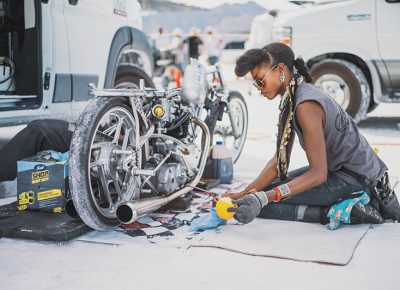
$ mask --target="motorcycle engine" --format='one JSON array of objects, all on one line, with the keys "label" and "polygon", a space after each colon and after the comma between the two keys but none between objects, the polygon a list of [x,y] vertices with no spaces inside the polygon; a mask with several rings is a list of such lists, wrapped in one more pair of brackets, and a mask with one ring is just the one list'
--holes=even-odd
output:
[{"label": "motorcycle engine", "polygon": [[155,183],[156,188],[159,193],[165,195],[173,192],[177,190],[186,182],[187,178],[187,174],[182,168],[181,164],[177,163],[164,163],[157,172]]},{"label": "motorcycle engine", "polygon": [[165,157],[167,154],[171,153],[170,157],[160,166],[155,175],[150,180],[159,194],[166,195],[178,190],[186,184],[189,178],[193,176],[197,172],[196,151],[195,146],[189,146],[189,151],[185,155],[181,153],[177,145],[171,141],[162,139],[156,139],[153,144],[153,153],[150,157],[146,167],[146,169],[155,169]]}]

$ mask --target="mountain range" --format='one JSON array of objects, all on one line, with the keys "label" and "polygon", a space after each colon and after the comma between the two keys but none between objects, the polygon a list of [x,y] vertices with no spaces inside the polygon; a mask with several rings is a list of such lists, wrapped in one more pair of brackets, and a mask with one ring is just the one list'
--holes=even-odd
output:
[{"label": "mountain range", "polygon": [[252,1],[242,4],[224,4],[211,9],[207,9],[164,1],[158,0],[141,0],[143,12],[143,28],[145,32],[150,34],[155,32],[162,26],[166,32],[170,32],[175,28],[180,28],[184,33],[188,33],[191,27],[195,27],[201,30],[208,26],[212,26],[219,33],[249,33],[253,19],[258,15],[265,13],[267,9]]}]

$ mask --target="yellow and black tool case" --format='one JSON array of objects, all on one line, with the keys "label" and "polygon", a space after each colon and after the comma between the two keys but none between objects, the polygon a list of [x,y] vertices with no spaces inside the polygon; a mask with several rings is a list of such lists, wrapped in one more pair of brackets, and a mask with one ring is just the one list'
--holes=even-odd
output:
[{"label": "yellow and black tool case", "polygon": [[64,209],[68,191],[68,159],[62,154],[52,151],[44,151],[35,156],[18,161],[17,187],[18,195],[18,206],[19,210],[23,210],[28,209],[60,212]]}]

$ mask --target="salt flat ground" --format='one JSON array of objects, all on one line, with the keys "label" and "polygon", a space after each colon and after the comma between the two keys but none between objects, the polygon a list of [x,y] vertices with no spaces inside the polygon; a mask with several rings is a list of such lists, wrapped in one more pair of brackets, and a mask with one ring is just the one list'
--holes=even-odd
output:
[{"label": "salt flat ground", "polygon": [[[113,246],[75,241],[57,244],[53,243],[6,239],[0,239],[0,289],[174,289],[352,289],[400,289],[398,274],[400,232],[397,225],[384,225],[369,231],[359,245],[350,264],[344,267],[249,256],[216,249],[197,248],[186,250],[148,245]],[[232,65],[225,65],[225,74],[229,81],[230,87],[240,91],[245,95],[250,115],[248,138],[241,157],[235,167],[235,175],[250,178],[255,177],[274,153],[278,101],[268,101],[259,96],[247,94],[250,87],[247,82],[234,80]],[[379,148],[379,155],[388,165],[393,183],[399,179],[400,173],[399,155],[400,151],[400,104],[382,104],[360,124],[361,132],[365,135],[372,146]],[[291,168],[296,168],[307,164],[307,159],[297,143],[293,152]],[[9,139],[23,127],[0,129],[0,142]]]}]

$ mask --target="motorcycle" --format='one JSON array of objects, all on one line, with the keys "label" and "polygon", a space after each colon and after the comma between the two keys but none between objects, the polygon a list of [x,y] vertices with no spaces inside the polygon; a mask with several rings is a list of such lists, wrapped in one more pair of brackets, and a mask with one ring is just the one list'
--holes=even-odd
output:
[{"label": "motorcycle", "polygon": [[132,223],[142,215],[155,211],[173,200],[190,192],[200,181],[207,159],[211,144],[217,140],[224,140],[227,147],[232,150],[234,162],[238,159],[243,148],[247,133],[248,119],[247,107],[243,97],[239,92],[229,91],[224,81],[219,64],[206,68],[193,59],[185,71],[182,87],[168,90],[158,90],[151,88],[145,88],[142,80],[139,88],[97,89],[93,86],[91,92],[95,97],[82,113],[75,126],[71,144],[69,166],[69,181],[72,200],[67,202],[67,213],[78,216],[89,226],[97,230],[110,230],[124,223]]}]

